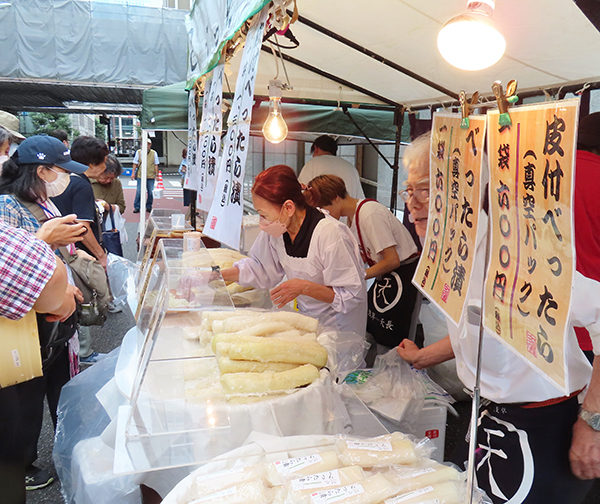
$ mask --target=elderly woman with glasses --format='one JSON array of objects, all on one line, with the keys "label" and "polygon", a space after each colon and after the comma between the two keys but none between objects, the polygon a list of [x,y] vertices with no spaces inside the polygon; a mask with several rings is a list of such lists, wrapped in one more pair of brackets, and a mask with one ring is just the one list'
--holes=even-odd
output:
[{"label": "elderly woman with glasses", "polygon": [[[484,403],[480,411],[477,436],[479,448],[496,455],[476,466],[477,483],[495,502],[510,502],[516,504],[578,503],[582,501],[591,485],[590,479],[600,477],[600,359],[596,358],[594,373],[580,349],[572,326],[586,326],[597,344],[600,340],[600,309],[597,301],[600,297],[600,284],[576,272],[574,279],[569,328],[564,340],[565,352],[564,364],[569,376],[567,388],[560,388],[543,377],[523,359],[517,356],[493,334],[484,329],[482,337],[479,387]],[[482,290],[486,262],[487,216],[484,208],[479,217],[479,236],[470,284],[466,295],[467,305],[458,326],[451,322],[447,324],[447,336],[438,342],[419,349],[412,342],[405,340],[397,348],[399,355],[418,368],[425,368],[455,357],[458,376],[467,389],[473,390],[476,385]],[[417,142],[420,155],[416,157],[409,151],[405,157],[408,173],[407,203],[420,237],[426,236],[428,201],[425,190],[428,184],[429,142],[427,138]],[[467,459],[467,444],[461,443],[450,460],[461,465]],[[579,392],[588,388],[581,412],[578,402]]]}]

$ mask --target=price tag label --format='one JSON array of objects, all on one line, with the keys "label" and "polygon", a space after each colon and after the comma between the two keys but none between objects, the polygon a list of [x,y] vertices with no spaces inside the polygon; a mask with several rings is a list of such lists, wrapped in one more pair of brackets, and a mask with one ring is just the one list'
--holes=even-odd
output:
[{"label": "price tag label", "polygon": [[323,461],[322,456],[316,454],[306,456],[294,458],[282,461],[275,462],[275,467],[277,471],[281,474],[285,476],[292,473],[296,472],[300,470],[318,463]]},{"label": "price tag label", "polygon": [[383,442],[361,441],[347,441],[347,446],[349,449],[353,449],[373,451],[385,451],[389,452],[393,451],[391,442],[381,441]]},{"label": "price tag label", "polygon": [[337,469],[324,472],[295,479],[291,483],[293,491],[299,491],[311,489],[323,488],[342,485],[341,484],[339,472]]},{"label": "price tag label", "polygon": [[433,491],[435,489],[431,486],[427,486],[420,489],[413,491],[385,500],[385,504],[397,504],[408,501],[408,500],[425,495]]},{"label": "price tag label", "polygon": [[353,496],[361,494],[365,492],[364,487],[360,484],[354,484],[332,489],[311,494],[311,498],[314,504],[331,504]]}]

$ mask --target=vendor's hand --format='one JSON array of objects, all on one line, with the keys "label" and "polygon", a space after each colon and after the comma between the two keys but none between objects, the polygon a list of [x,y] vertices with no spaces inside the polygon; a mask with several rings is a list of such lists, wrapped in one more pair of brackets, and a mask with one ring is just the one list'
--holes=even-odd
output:
[{"label": "vendor's hand", "polygon": [[36,233],[36,237],[49,244],[53,249],[71,244],[82,240],[87,231],[86,226],[80,222],[76,222],[77,217],[74,213],[66,216],[48,219]]},{"label": "vendor's hand", "polygon": [[131,180],[136,180],[135,171],[133,171],[131,176]]},{"label": "vendor's hand", "polygon": [[569,455],[572,473],[578,478],[584,480],[600,478],[600,432],[595,431],[582,419],[578,418],[573,427],[573,435]]},{"label": "vendor's hand", "polygon": [[[77,287],[69,284],[64,294],[63,302],[61,306],[51,314],[46,315],[47,322],[54,322],[58,321],[63,322],[69,318],[76,309],[76,291],[78,291],[80,295],[81,293]],[[83,299],[83,296],[80,297]]]},{"label": "vendor's hand", "polygon": [[411,365],[416,361],[418,354],[420,350],[418,346],[412,341],[408,339],[404,339],[396,348],[397,352],[401,358]]},{"label": "vendor's hand", "polygon": [[291,279],[275,287],[271,292],[271,299],[277,308],[281,308],[294,299],[303,294],[307,284],[307,280],[297,279]]}]

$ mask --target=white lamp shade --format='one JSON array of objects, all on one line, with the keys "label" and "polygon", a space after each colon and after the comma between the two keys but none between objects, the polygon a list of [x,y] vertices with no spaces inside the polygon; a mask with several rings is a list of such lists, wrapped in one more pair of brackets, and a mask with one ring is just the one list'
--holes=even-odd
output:
[{"label": "white lamp shade", "polygon": [[437,41],[439,50],[444,59],[454,66],[462,70],[475,71],[487,68],[496,63],[504,54],[506,47],[506,41],[487,16],[468,13],[456,17],[448,21],[439,32]]}]

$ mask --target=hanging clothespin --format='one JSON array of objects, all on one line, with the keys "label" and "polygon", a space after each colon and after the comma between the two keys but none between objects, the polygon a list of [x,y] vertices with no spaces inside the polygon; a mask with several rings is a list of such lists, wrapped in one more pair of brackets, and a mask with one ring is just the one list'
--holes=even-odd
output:
[{"label": "hanging clothespin", "polygon": [[479,94],[477,90],[472,94],[471,101],[467,100],[466,94],[464,90],[461,90],[459,94],[459,101],[461,108],[462,119],[460,125],[460,129],[468,129],[470,125],[469,116],[472,111],[477,103],[479,98]]},{"label": "hanging clothespin", "polygon": [[510,127],[512,123],[508,110],[511,105],[518,101],[518,96],[516,95],[517,85],[517,81],[513,79],[507,83],[507,88],[506,95],[504,94],[501,82],[497,81],[492,84],[492,89],[496,98],[498,107],[500,112],[499,121],[500,126],[506,127]]}]

